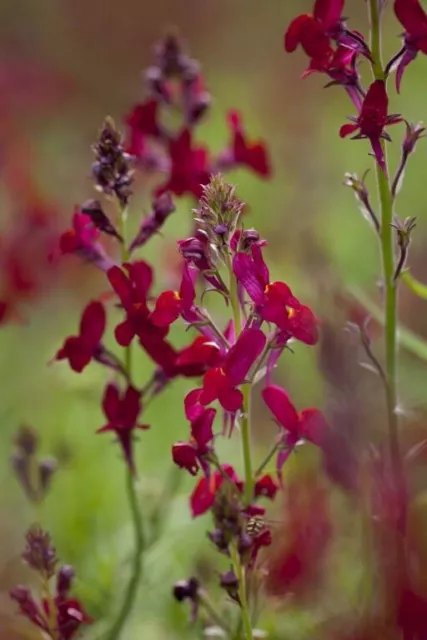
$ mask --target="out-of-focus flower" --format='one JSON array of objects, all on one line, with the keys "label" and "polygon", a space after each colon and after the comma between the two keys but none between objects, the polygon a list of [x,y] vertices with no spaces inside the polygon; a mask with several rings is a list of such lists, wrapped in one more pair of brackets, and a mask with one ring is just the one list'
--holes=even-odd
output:
[{"label": "out-of-focus flower", "polygon": [[88,304],[83,312],[80,323],[79,334],[75,336],[68,337],[55,356],[56,360],[60,360],[67,359],[71,368],[78,373],[82,372],[99,351],[102,337],[106,327],[106,316],[104,307],[100,301],[93,301]]}]

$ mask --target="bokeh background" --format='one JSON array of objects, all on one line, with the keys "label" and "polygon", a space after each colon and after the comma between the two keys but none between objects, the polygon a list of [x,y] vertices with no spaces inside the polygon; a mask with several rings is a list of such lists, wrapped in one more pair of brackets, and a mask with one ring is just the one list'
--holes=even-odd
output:
[{"label": "bokeh background", "polygon": [[[377,280],[380,275],[377,244],[371,229],[359,213],[351,191],[342,185],[346,170],[360,174],[371,167],[367,180],[375,203],[373,163],[366,142],[339,140],[338,129],[353,109],[345,92],[337,88],[323,89],[324,77],[298,79],[306,64],[301,52],[285,56],[282,37],[291,16],[310,10],[311,2],[284,0],[162,0],[152,3],[123,0],[119,3],[76,0],[4,0],[0,7],[0,263],[4,266],[8,250],[30,267],[68,224],[75,205],[92,196],[90,147],[106,114],[120,121],[131,105],[145,94],[140,72],[153,62],[153,46],[169,27],[178,27],[192,55],[201,62],[214,105],[198,136],[216,151],[227,141],[226,113],[231,107],[242,111],[250,138],[263,138],[269,146],[274,173],[272,181],[263,181],[242,170],[229,176],[250,208],[250,221],[269,241],[267,254],[275,277],[285,280],[322,320],[322,342],[315,349],[299,345],[284,358],[275,378],[289,390],[298,407],[315,405],[336,416],[338,407],[346,407],[338,423],[342,438],[335,471],[340,476],[340,453],[381,438],[383,408],[378,384],[373,374],[361,370],[357,337],[343,330],[346,320],[357,318],[361,311],[353,296],[362,293],[378,304]],[[94,365],[78,376],[60,364],[48,364],[65,336],[74,331],[85,302],[102,291],[103,282],[98,273],[73,258],[66,258],[55,271],[44,274],[42,294],[25,304],[19,317],[1,327],[0,442],[0,638],[32,637],[29,628],[14,616],[7,592],[14,583],[30,579],[19,559],[26,527],[37,518],[50,531],[62,560],[75,566],[78,577],[76,588],[96,622],[83,637],[102,638],[103,625],[119,603],[133,545],[124,491],[124,468],[117,449],[107,437],[94,434],[102,419],[99,401],[105,373]],[[187,435],[181,400],[190,383],[179,381],[146,411],[151,430],[141,436],[137,446],[141,510],[148,515],[160,503],[161,535],[145,555],[143,584],[125,638],[167,639],[200,637],[200,630],[187,627],[188,611],[170,598],[174,581],[196,574],[215,583],[217,567],[205,534],[210,524],[208,518],[191,519],[187,496],[195,481],[171,468],[171,443]],[[323,596],[297,606],[274,601],[265,605],[263,624],[272,637],[308,637],[318,623],[353,610],[364,576],[359,560],[358,524],[343,492],[331,488],[341,533],[328,560]],[[47,498],[37,511],[28,503],[10,468],[14,434],[20,424],[32,425],[39,433],[42,453],[56,457],[60,465]],[[401,322],[420,338],[419,354],[402,347],[401,403],[411,420],[425,401],[426,304],[402,288],[400,303]],[[399,215],[419,217],[409,260],[414,274],[427,282],[426,242],[425,149],[423,141],[412,159],[397,206]],[[157,287],[167,284],[176,240],[190,230],[192,199],[181,199],[163,237],[152,242],[143,256],[157,265]],[[422,55],[405,75],[401,96],[391,91],[391,112],[401,112],[410,122],[424,119],[427,109],[427,94],[424,90],[427,61]],[[254,440],[260,460],[274,429],[255,396]],[[401,29],[389,8],[385,22],[385,50],[387,59],[398,49]],[[306,447],[286,471],[289,482],[305,468],[318,469],[317,453]],[[367,33],[366,4],[355,0],[345,3],[351,27]],[[142,191],[135,200],[134,222],[149,208],[149,196]],[[396,165],[403,130],[396,127],[390,147],[391,164]],[[240,468],[238,439],[226,445],[227,455]],[[28,230],[28,219],[49,220],[47,237],[44,225]],[[143,380],[150,365],[141,358],[137,371]],[[362,62],[362,76],[369,79],[368,64]],[[185,342],[186,336],[177,329],[175,340]],[[175,495],[164,499],[164,486]],[[280,505],[272,516],[280,520]]]}]

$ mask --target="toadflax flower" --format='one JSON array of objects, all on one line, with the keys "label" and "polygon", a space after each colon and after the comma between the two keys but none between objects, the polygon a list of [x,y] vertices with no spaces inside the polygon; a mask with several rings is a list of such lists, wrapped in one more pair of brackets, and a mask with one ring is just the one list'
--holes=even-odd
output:
[{"label": "toadflax flower", "polygon": [[104,307],[100,301],[93,301],[88,304],[83,312],[80,323],[79,334],[75,336],[71,336],[66,339],[63,345],[58,351],[55,357],[56,360],[60,360],[67,359],[71,368],[78,373],[82,372],[84,369],[97,354],[100,349],[100,343],[106,327],[106,315]]},{"label": "toadflax flower", "polygon": [[427,54],[427,15],[418,0],[395,0],[394,5],[394,10],[397,18],[405,29],[404,38],[404,46],[392,60],[386,69],[389,69],[397,66],[396,73],[396,88],[399,93],[404,70],[415,59],[419,52]]},{"label": "toadflax flower", "polygon": [[153,324],[159,327],[167,327],[173,323],[180,315],[185,315],[185,311],[190,310],[194,302],[196,294],[194,283],[197,273],[196,269],[192,269],[185,263],[183,270],[181,283],[179,291],[165,291],[161,293],[156,302],[155,307],[150,317]]},{"label": "toadflax flower", "polygon": [[193,194],[198,198],[202,193],[202,185],[208,184],[210,175],[207,149],[201,147],[193,146],[192,135],[189,129],[184,129],[176,138],[170,141],[169,146],[169,153],[171,165],[169,175],[167,181],[158,190],[158,195],[168,191],[178,196],[186,194]]},{"label": "toadflax flower", "polygon": [[155,327],[149,319],[150,311],[147,304],[147,300],[152,283],[153,275],[151,266],[143,260],[123,265],[125,269],[115,266],[110,269],[107,274],[110,283],[119,298],[126,313],[126,319],[115,328],[115,336],[119,346],[128,346],[136,335],[147,342],[151,335],[163,337],[168,331]]},{"label": "toadflax flower", "polygon": [[301,439],[305,439],[321,447],[328,427],[322,413],[316,409],[306,409],[298,413],[285,390],[278,386],[274,385],[267,385],[262,392],[262,396],[265,403],[279,424],[285,431],[283,438],[283,444],[285,448],[279,451],[277,459],[277,468],[279,473],[286,460],[297,444]]},{"label": "toadflax flower", "polygon": [[122,395],[119,389],[115,384],[108,384],[105,390],[102,405],[104,413],[108,421],[103,427],[99,428],[97,432],[99,433],[112,431],[116,434],[123,451],[126,461],[132,471],[134,471],[134,464],[132,448],[132,440],[134,429],[149,429],[148,425],[137,424],[138,417],[142,409],[141,395],[133,386],[129,385]]},{"label": "toadflax flower", "polygon": [[228,122],[232,135],[231,145],[220,156],[218,160],[218,164],[221,169],[226,169],[235,166],[244,166],[250,168],[258,175],[266,178],[271,176],[271,169],[268,154],[265,143],[261,141],[253,142],[248,142],[243,128],[242,117],[240,113],[236,111],[231,111],[228,115]]},{"label": "toadflax flower", "polygon": [[330,43],[331,35],[332,30],[336,28],[341,19],[341,14],[344,7],[345,0],[316,0],[312,15],[304,14],[297,16],[291,23],[286,31],[284,44],[286,52],[293,52],[300,45],[311,59],[311,67],[321,68],[328,63],[333,54],[333,50]]},{"label": "toadflax flower", "polygon": [[179,441],[174,444],[172,448],[172,456],[173,460],[179,467],[184,468],[192,475],[196,475],[200,466],[207,467],[204,458],[210,451],[209,447],[214,437],[212,429],[216,414],[216,410],[212,408],[201,410],[191,422],[191,434],[189,442]]},{"label": "toadflax flower", "polygon": [[212,368],[204,375],[202,388],[191,391],[186,397],[187,416],[191,417],[193,411],[192,407],[198,404],[207,405],[217,399],[224,410],[234,413],[242,407],[243,401],[243,393],[236,387],[243,383],[250,369],[264,349],[266,342],[266,337],[261,330],[254,328],[247,328],[240,335],[238,339],[225,356],[222,366]]},{"label": "toadflax flower", "polygon": [[233,261],[233,270],[237,279],[254,303],[254,312],[264,321],[274,323],[279,329],[286,333],[287,339],[293,337],[308,344],[315,344],[317,340],[317,334],[316,321],[311,311],[306,306],[302,305],[285,283],[277,281],[270,283],[269,270],[264,260],[261,247],[255,243],[251,247],[251,255],[241,252],[235,255]]},{"label": "toadflax flower", "polygon": [[353,133],[359,132],[352,139],[357,139],[368,138],[371,144],[376,160],[383,171],[386,172],[384,157],[381,140],[383,139],[390,140],[389,135],[384,131],[384,127],[401,122],[402,118],[398,114],[388,115],[388,98],[384,80],[375,80],[370,86],[362,105],[361,110],[358,117],[349,117],[353,124],[346,124],[341,127],[340,132],[340,137],[345,137]]}]

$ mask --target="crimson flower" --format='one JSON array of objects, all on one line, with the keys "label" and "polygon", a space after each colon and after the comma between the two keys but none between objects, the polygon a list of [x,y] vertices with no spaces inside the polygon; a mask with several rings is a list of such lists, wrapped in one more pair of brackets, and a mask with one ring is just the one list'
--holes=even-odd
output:
[{"label": "crimson flower", "polygon": [[192,143],[192,135],[188,129],[184,129],[176,139],[172,140],[169,144],[169,155],[171,164],[169,176],[167,182],[158,189],[158,195],[167,191],[179,196],[189,193],[200,199],[202,193],[202,185],[209,183],[210,175],[207,150],[201,147],[194,147]]},{"label": "crimson flower", "polygon": [[310,309],[301,304],[286,284],[278,281],[270,283],[270,277],[268,268],[263,258],[261,246],[254,243],[251,247],[251,255],[241,252],[235,255],[233,261],[233,270],[237,279],[255,304],[255,311],[263,321],[275,323],[278,328],[287,333],[288,338],[292,336],[308,344],[315,344],[317,340],[317,334],[316,321]]},{"label": "crimson flower", "polygon": [[200,466],[206,467],[206,463],[203,458],[211,451],[209,446],[214,437],[212,429],[216,414],[216,410],[212,408],[208,409],[203,409],[191,422],[191,436],[188,442],[182,441],[176,442],[172,448],[172,454],[173,460],[179,467],[184,468],[192,475],[196,475]]},{"label": "crimson flower", "polygon": [[331,37],[340,25],[342,11],[344,7],[345,0],[316,0],[314,6],[313,15],[305,14],[299,15],[292,21],[287,30],[285,36],[284,44],[286,52],[293,52],[300,45],[308,56],[312,59],[311,66],[320,69],[327,66],[333,54],[333,50],[330,43]]},{"label": "crimson flower", "polygon": [[108,384],[105,390],[102,405],[104,413],[108,421],[104,426],[98,429],[97,433],[114,431],[116,434],[123,451],[126,461],[132,471],[134,471],[134,463],[132,449],[132,438],[134,429],[149,429],[148,425],[143,425],[137,424],[137,420],[142,408],[141,395],[133,386],[129,385],[123,395],[115,384]]},{"label": "crimson flower", "polygon": [[[220,489],[224,481],[223,475],[220,471],[216,471],[208,477],[204,476],[200,478],[190,497],[190,507],[192,515],[194,518],[204,514],[211,508],[214,502],[217,491]],[[238,477],[234,469],[231,465],[225,464],[221,466],[224,473],[229,476],[232,482],[241,489],[243,484],[239,482]]]},{"label": "crimson flower", "polygon": [[161,135],[161,129],[158,122],[158,112],[159,104],[155,99],[150,99],[142,103],[136,104],[125,118],[126,125],[128,126],[129,134],[128,152],[133,155],[140,155],[136,153],[141,147],[142,141],[146,136],[150,136],[156,138]]},{"label": "crimson flower", "polygon": [[310,408],[302,411],[298,413],[285,390],[278,386],[274,385],[268,385],[263,389],[262,394],[263,399],[268,408],[279,424],[285,431],[283,438],[283,443],[286,448],[279,451],[277,459],[277,468],[279,473],[284,463],[299,441],[303,439],[307,440],[319,446],[322,446],[328,426],[322,413],[316,409]]},{"label": "crimson flower", "polygon": [[54,359],[59,360],[67,359],[71,368],[78,373],[82,372],[83,370],[96,355],[100,347],[100,343],[106,327],[106,314],[103,305],[98,301],[93,301],[87,305],[82,314],[78,335],[68,337],[57,353]]},{"label": "crimson flower", "polygon": [[259,477],[256,481],[254,489],[254,493],[255,497],[267,497],[273,501],[279,489],[279,485],[275,481],[270,474],[264,474],[263,476]]},{"label": "crimson flower", "polygon": [[64,232],[59,238],[60,249],[63,254],[70,253],[75,253],[81,250],[89,248],[98,240],[100,233],[93,223],[89,216],[80,212],[76,212],[73,216],[72,221],[72,227]]},{"label": "crimson flower", "polygon": [[150,311],[147,305],[147,299],[153,278],[152,268],[144,260],[123,265],[126,272],[117,266],[112,267],[107,274],[110,283],[119,298],[126,313],[126,319],[115,328],[115,336],[119,345],[128,346],[136,335],[141,339],[144,347],[150,339],[163,338],[167,332],[154,326],[149,319]]},{"label": "crimson flower", "polygon": [[427,15],[418,0],[395,0],[394,5],[394,10],[397,18],[405,29],[404,38],[404,46],[387,67],[388,71],[397,64],[396,77],[396,88],[399,93],[403,74],[406,68],[416,57],[420,51],[427,55]]},{"label": "crimson flower", "polygon": [[62,254],[78,254],[83,258],[94,264],[104,271],[106,271],[112,266],[113,262],[106,254],[103,248],[99,243],[100,230],[96,228],[89,215],[79,212],[73,214],[72,223],[72,227],[64,232],[59,239],[59,248]]},{"label": "crimson flower", "polygon": [[187,377],[197,377],[203,375],[206,371],[206,369],[217,365],[224,358],[220,348],[215,342],[204,336],[197,336],[191,344],[185,347],[178,352],[175,362],[175,367],[178,374]]},{"label": "crimson flower", "polygon": [[266,337],[261,330],[254,328],[247,328],[240,335],[237,341],[230,349],[226,355],[221,367],[215,367],[207,371],[203,379],[203,388],[191,391],[187,396],[186,402],[187,408],[187,415],[192,416],[191,407],[198,404],[207,405],[217,399],[224,410],[234,413],[241,408],[243,401],[243,393],[236,387],[243,382],[250,369],[265,347]]},{"label": "crimson flower", "polygon": [[271,168],[265,144],[262,141],[251,143],[246,139],[242,123],[241,115],[235,111],[231,111],[228,116],[228,120],[232,135],[232,142],[228,154],[230,163],[236,165],[242,165],[251,169],[257,174],[263,177],[269,177],[271,174]]},{"label": "crimson flower", "polygon": [[380,80],[375,80],[370,86],[362,105],[361,110],[357,118],[351,117],[352,124],[346,124],[342,126],[339,133],[342,138],[358,131],[360,132],[352,138],[357,139],[368,138],[371,144],[376,160],[384,172],[386,171],[382,146],[381,139],[391,140],[388,135],[384,130],[384,127],[401,122],[402,118],[397,114],[388,115],[388,98],[384,81]]},{"label": "crimson flower", "polygon": [[165,291],[161,293],[156,302],[155,307],[150,317],[153,324],[159,327],[169,327],[180,315],[185,314],[185,311],[190,310],[194,302],[196,294],[194,283],[195,277],[197,273],[195,269],[192,269],[185,263],[183,270],[180,288],[179,291]]},{"label": "crimson flower", "polygon": [[76,599],[60,598],[55,598],[55,604],[57,612],[57,624],[61,639],[66,640],[70,640],[77,635],[82,624],[88,624],[92,622],[92,619],[87,615],[80,602]]}]

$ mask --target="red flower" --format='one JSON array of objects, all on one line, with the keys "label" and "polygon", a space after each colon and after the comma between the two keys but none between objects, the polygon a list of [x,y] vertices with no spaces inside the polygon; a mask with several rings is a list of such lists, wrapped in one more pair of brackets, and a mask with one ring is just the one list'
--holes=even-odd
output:
[{"label": "red flower", "polygon": [[323,444],[328,426],[322,413],[314,408],[306,409],[298,413],[285,390],[278,386],[274,385],[269,385],[263,389],[262,394],[265,403],[279,424],[285,431],[284,442],[286,449],[279,452],[277,459],[277,467],[279,472],[290,453],[301,439],[305,439],[319,446]]},{"label": "red flower", "polygon": [[96,355],[99,349],[101,340],[106,327],[106,316],[104,306],[98,301],[93,301],[87,305],[83,312],[80,323],[79,335],[68,337],[61,348],[56,354],[55,359],[60,360],[67,359],[71,368],[76,372],[80,373]]},{"label": "red flower", "polygon": [[[190,506],[192,515],[194,518],[204,514],[211,508],[214,502],[217,491],[220,489],[224,481],[224,477],[219,471],[215,471],[210,477],[202,476],[198,482],[190,497]],[[232,466],[228,465],[222,465],[223,470],[241,491],[242,486]]]},{"label": "red flower", "polygon": [[260,329],[248,328],[241,333],[237,341],[230,349],[224,359],[222,366],[210,369],[204,376],[202,389],[193,390],[186,398],[191,399],[191,404],[207,405],[217,399],[225,410],[234,413],[241,408],[243,401],[243,393],[236,387],[243,382],[250,369],[265,347],[266,337]]},{"label": "red flower", "polygon": [[403,26],[405,30],[404,39],[404,47],[393,60],[393,67],[397,62],[396,79],[396,88],[399,93],[404,71],[410,62],[415,59],[419,51],[427,55],[427,15],[418,0],[395,0],[394,7],[396,17]]},{"label": "red flower", "polygon": [[171,163],[170,174],[166,183],[158,189],[158,194],[169,191],[179,196],[189,193],[200,199],[202,193],[202,186],[208,183],[210,179],[210,175],[207,150],[201,147],[192,147],[192,140],[190,130],[184,129],[178,137],[169,143],[169,154]]},{"label": "red flower", "polygon": [[320,69],[327,66],[333,54],[333,50],[330,43],[331,36],[340,24],[342,11],[344,6],[344,0],[316,0],[313,11],[313,15],[305,14],[297,16],[291,23],[286,31],[284,43],[286,52],[294,52],[300,44],[307,55],[312,59],[311,66]]},{"label": "red flower", "polygon": [[172,454],[173,460],[179,467],[184,468],[189,471],[191,475],[196,475],[200,465],[203,464],[203,458],[209,451],[209,446],[213,438],[212,426],[216,415],[216,410],[212,408],[201,411],[191,422],[191,437],[189,442],[180,441],[174,444],[172,448]]},{"label": "red flower", "polygon": [[167,331],[154,326],[149,319],[150,311],[147,305],[147,299],[152,283],[153,276],[151,267],[144,260],[123,265],[126,272],[117,266],[112,267],[107,274],[110,283],[120,300],[126,313],[126,319],[115,328],[115,336],[119,345],[128,346],[136,335],[140,338],[144,347],[149,343],[150,339],[156,340],[161,339],[166,335]]},{"label": "red flower", "polygon": [[72,223],[72,227],[63,233],[60,237],[59,241],[60,249],[63,254],[71,253],[75,253],[92,247],[93,245],[98,239],[100,235],[100,231],[95,227],[89,216],[79,212],[73,214]]},{"label": "red flower", "polygon": [[82,624],[88,624],[92,622],[92,619],[87,615],[79,601],[75,599],[56,598],[55,603],[57,611],[57,625],[61,640],[71,640],[78,632]]},{"label": "red flower", "polygon": [[276,494],[279,489],[279,486],[274,480],[270,474],[265,474],[256,480],[254,489],[254,493],[255,497],[266,497],[274,501]]},{"label": "red flower", "polygon": [[251,256],[245,253],[237,253],[233,260],[233,270],[239,282],[255,304],[255,311],[263,321],[272,322],[279,328],[294,337],[308,344],[315,344],[317,340],[316,320],[309,308],[302,305],[293,295],[289,287],[283,282],[270,282],[269,270],[263,258],[261,247],[255,243],[251,248]]},{"label": "red flower", "polygon": [[179,375],[187,377],[197,377],[203,375],[208,368],[215,366],[223,359],[223,355],[219,346],[208,338],[203,336],[198,336],[192,343],[178,352],[175,362],[175,368]]},{"label": "red flower", "polygon": [[142,103],[136,104],[125,118],[125,121],[130,131],[130,136],[131,140],[137,135],[157,137],[162,133],[158,121],[158,112],[159,104],[156,100],[150,99]]},{"label": "red flower", "polygon": [[229,123],[233,136],[231,147],[232,151],[232,160],[235,164],[249,167],[260,176],[267,177],[271,176],[271,170],[267,152],[264,142],[249,143],[245,137],[240,114],[235,111],[231,111],[228,116]]},{"label": "red flower", "polygon": [[361,110],[357,118],[350,118],[354,124],[347,124],[342,126],[340,130],[340,136],[345,137],[359,130],[359,133],[352,138],[355,139],[368,138],[371,144],[374,154],[379,165],[385,173],[386,171],[382,146],[381,139],[390,139],[387,133],[384,132],[384,127],[401,122],[402,118],[398,115],[388,115],[388,98],[384,81],[380,80],[376,80],[371,85],[363,102]]},{"label": "red flower", "polygon": [[194,269],[190,269],[186,263],[183,269],[180,291],[166,291],[160,294],[156,302],[155,308],[150,317],[154,325],[161,327],[167,327],[173,323],[181,314],[185,314],[185,311],[190,310],[194,303],[196,293],[194,285],[194,280],[197,273]]},{"label": "red flower", "polygon": [[104,426],[97,430],[98,433],[110,431],[114,431],[117,436],[127,462],[132,471],[134,470],[134,464],[132,450],[132,438],[134,429],[148,429],[148,425],[143,425],[137,424],[137,420],[142,408],[141,395],[135,388],[129,385],[125,392],[121,395],[118,387],[114,384],[108,384],[105,390],[102,404],[104,413],[108,421]]}]

